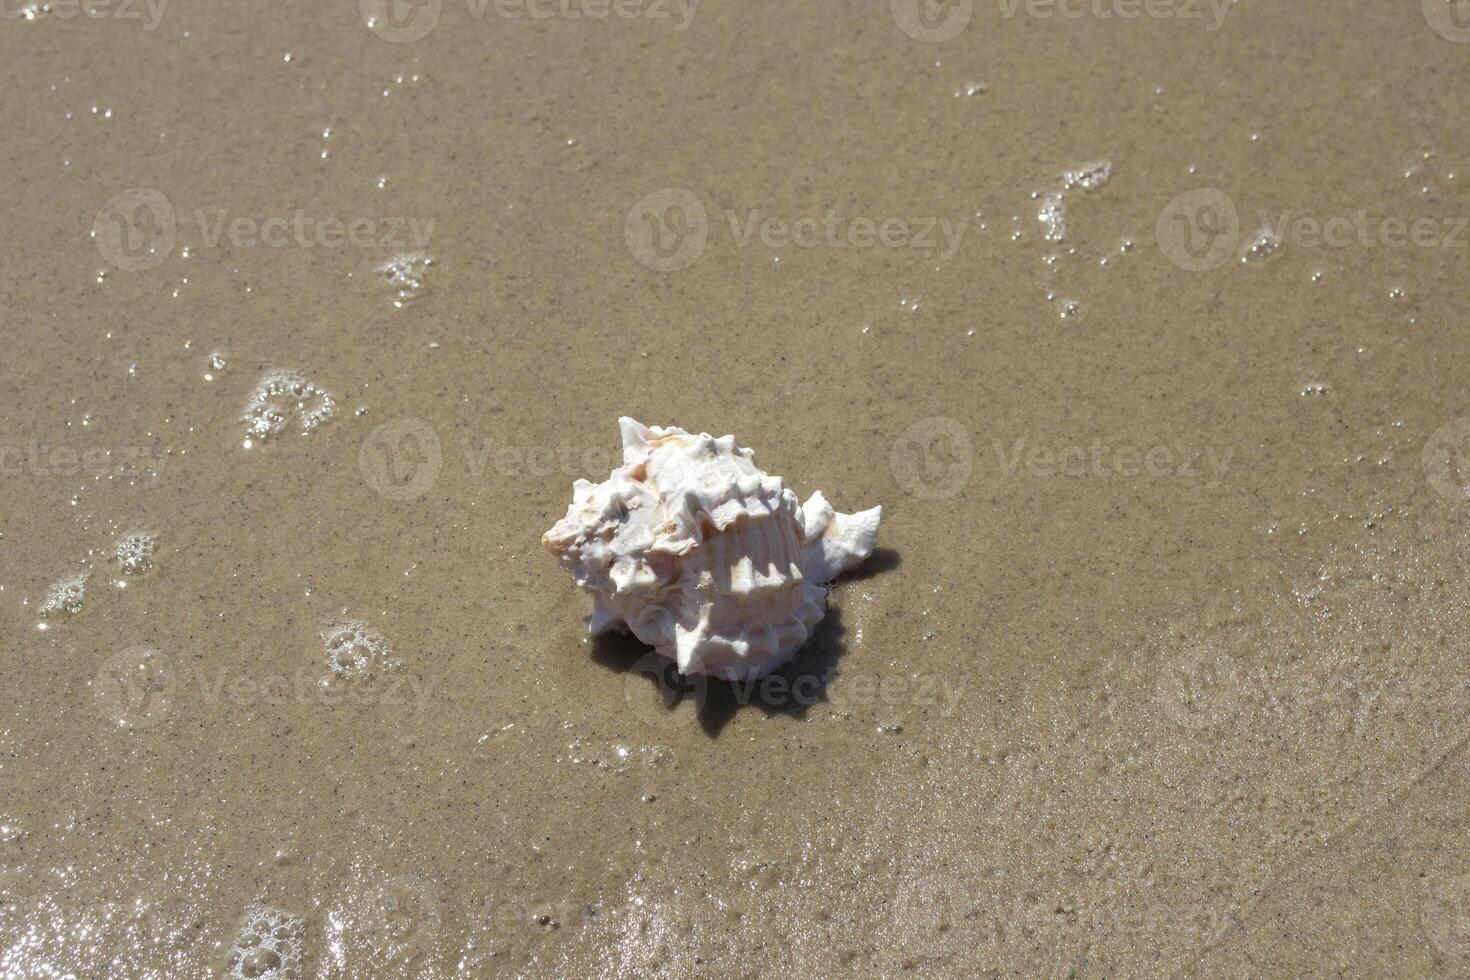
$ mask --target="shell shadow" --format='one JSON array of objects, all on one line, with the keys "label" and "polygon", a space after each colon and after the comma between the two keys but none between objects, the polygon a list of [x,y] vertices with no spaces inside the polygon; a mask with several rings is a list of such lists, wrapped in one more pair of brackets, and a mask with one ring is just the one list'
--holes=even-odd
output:
[{"label": "shell shadow", "polygon": [[854,570],[839,577],[838,582],[857,582],[866,580],[879,574],[893,570],[899,567],[902,562],[898,552],[894,549],[886,548],[875,548],[871,555],[859,566]]},{"label": "shell shadow", "polygon": [[827,687],[837,675],[836,663],[846,652],[840,608],[832,607],[790,663],[762,679],[748,682],[730,682],[678,673],[673,661],[655,654],[650,647],[633,637],[616,634],[606,634],[593,638],[591,656],[594,662],[627,677],[627,683],[633,683],[632,674],[642,675],[655,689],[663,707],[652,706],[649,710],[668,713],[672,725],[674,710],[686,699],[695,703],[701,729],[711,737],[717,737],[739,710],[752,707],[768,714],[803,718],[813,706],[827,701]]},{"label": "shell shadow", "polygon": [[841,608],[832,606],[808,640],[787,665],[760,680],[747,682],[710,681],[699,716],[701,728],[712,737],[716,737],[741,708],[756,708],[768,716],[779,714],[798,719],[804,718],[813,707],[827,701],[827,687],[837,674],[837,661],[846,654]]}]

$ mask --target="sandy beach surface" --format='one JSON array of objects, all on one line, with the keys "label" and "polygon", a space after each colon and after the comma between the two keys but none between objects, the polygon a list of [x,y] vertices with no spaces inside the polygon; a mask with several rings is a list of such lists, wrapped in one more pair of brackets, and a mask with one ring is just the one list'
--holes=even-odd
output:
[{"label": "sandy beach surface", "polygon": [[[378,0],[257,4],[0,0],[0,199],[5,217],[0,310],[0,976],[9,977],[1470,977],[1470,788],[1466,640],[1470,547],[1470,3],[1441,0],[1013,0],[782,2],[778,0]],[[879,553],[833,589],[828,618],[796,662],[759,687],[668,681],[635,640],[585,636],[590,603],[539,544],[582,477],[600,481],[619,461],[618,416],[735,437],[801,496],[820,489],[842,510],[884,505]]]}]

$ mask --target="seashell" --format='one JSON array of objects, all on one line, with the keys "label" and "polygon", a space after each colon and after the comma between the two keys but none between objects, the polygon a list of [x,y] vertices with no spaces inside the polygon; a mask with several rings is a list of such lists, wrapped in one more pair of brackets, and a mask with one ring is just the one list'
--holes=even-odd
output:
[{"label": "seashell", "polygon": [[876,543],[881,506],[854,514],[838,514],[819,492],[801,505],[782,480],[759,469],[749,448],[737,448],[733,436],[694,435],[676,427],[647,427],[627,417],[620,419],[624,463],[604,483],[576,480],[568,512],[541,539],[594,601],[589,633],[628,632],[675,661],[681,673],[744,681],[762,676],[789,662],[824,615],[829,581],[869,557]]}]

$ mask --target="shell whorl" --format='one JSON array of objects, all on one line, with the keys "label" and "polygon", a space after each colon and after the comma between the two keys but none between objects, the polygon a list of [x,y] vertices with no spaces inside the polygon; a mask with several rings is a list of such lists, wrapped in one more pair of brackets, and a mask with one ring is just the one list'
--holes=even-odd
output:
[{"label": "shell whorl", "polygon": [[649,427],[621,418],[624,464],[599,485],[578,479],[567,515],[543,536],[543,542],[594,600],[590,631],[627,630],[676,662],[680,671],[732,680],[756,678],[781,666],[795,654],[824,615],[828,581],[865,559],[875,546],[880,507],[852,515],[837,514],[819,492],[802,505],[780,479],[757,468],[751,449],[737,447],[732,436],[693,435],[679,428]]}]

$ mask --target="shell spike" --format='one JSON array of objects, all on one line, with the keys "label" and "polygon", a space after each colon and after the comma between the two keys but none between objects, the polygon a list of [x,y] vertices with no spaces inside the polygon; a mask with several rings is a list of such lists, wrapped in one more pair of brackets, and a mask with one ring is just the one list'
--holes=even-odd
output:
[{"label": "shell spike", "polygon": [[625,416],[619,418],[619,427],[622,440],[624,465],[628,465],[648,456],[651,434],[650,429],[630,417]]},{"label": "shell spike", "polygon": [[701,629],[689,630],[675,625],[675,661],[680,674],[688,674],[700,673],[703,645],[703,634]]},{"label": "shell spike", "polygon": [[876,545],[878,528],[881,520],[881,506],[851,514],[837,513],[820,493],[814,493],[803,506],[801,516],[806,542],[803,558],[804,570],[815,581],[824,583],[853,568],[870,556]]},{"label": "shell spike", "polygon": [[589,623],[589,635],[598,635],[611,631],[626,632],[626,627],[617,611],[608,606],[600,597],[594,597],[593,609]]}]

